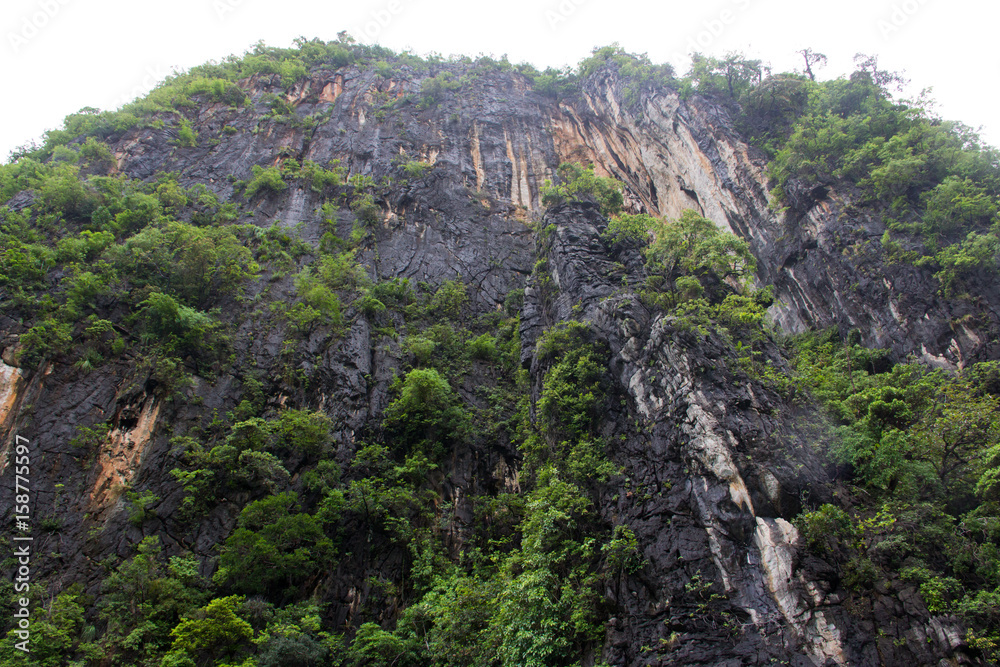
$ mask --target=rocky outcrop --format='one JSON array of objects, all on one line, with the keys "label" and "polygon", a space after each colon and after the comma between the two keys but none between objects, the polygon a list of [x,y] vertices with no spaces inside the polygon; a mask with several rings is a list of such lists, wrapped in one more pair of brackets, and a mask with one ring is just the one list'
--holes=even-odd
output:
[{"label": "rocky outcrop", "polygon": [[[639,539],[647,566],[607,592],[621,608],[610,624],[604,659],[615,665],[771,664],[785,659],[799,665],[846,665],[932,663],[938,655],[953,655],[960,644],[954,620],[934,619],[923,608],[909,608],[898,614],[857,613],[852,594],[840,587],[834,569],[806,552],[790,519],[799,513],[802,493],[830,501],[829,477],[810,434],[799,431],[797,410],[763,385],[733,372],[735,354],[726,342],[646,309],[627,285],[637,285],[641,276],[615,273],[600,234],[605,223],[593,205],[573,205],[551,209],[543,221],[556,227],[544,252],[558,297],[544,299],[535,279],[528,285],[522,323],[523,358],[536,375],[540,371],[533,353],[536,334],[548,322],[577,318],[587,321],[612,351],[609,367],[617,395],[628,396],[625,406],[607,419],[605,437],[614,444],[615,461],[624,467],[624,486],[609,491],[603,514],[610,523],[630,525]],[[883,651],[872,630],[893,623],[894,637],[922,636],[925,642],[896,643],[892,660],[877,657]],[[779,353],[772,349],[767,363],[781,364]],[[878,604],[895,605],[887,593]],[[704,587],[693,591],[691,581],[701,581]]]},{"label": "rocky outcrop", "polygon": [[769,194],[766,160],[738,137],[727,109],[703,99],[685,102],[675,92],[663,91],[630,108],[621,102],[621,81],[612,75],[596,78],[584,89],[583,102],[564,106],[552,118],[553,138],[561,159],[592,161],[603,174],[613,176],[628,185],[628,201],[634,209],[673,218],[689,207],[749,241],[758,262],[760,283],[774,286],[776,299],[771,315],[777,326],[790,333],[835,326],[844,334],[856,329],[867,346],[889,349],[898,360],[913,355],[935,365],[954,367],[997,357],[996,339],[1000,328],[1000,293],[988,279],[977,283],[973,299],[943,299],[931,271],[888,261],[881,244],[886,224],[871,211],[855,205],[853,192],[840,190],[832,183],[813,185],[794,182],[787,188],[788,202],[778,207]]},{"label": "rocky outcrop", "polygon": [[[617,609],[609,622],[602,658],[614,665],[676,664],[910,665],[960,659],[955,619],[933,618],[914,596],[900,601],[883,592],[862,606],[841,586],[834,568],[803,550],[792,521],[807,488],[813,500],[829,498],[828,475],[799,420],[802,410],[761,383],[736,372],[730,343],[645,307],[634,290],[644,279],[642,258],[635,251],[613,254],[599,235],[607,221],[587,202],[540,210],[540,188],[562,161],[588,161],[625,184],[628,209],[673,217],[690,207],[749,241],[759,263],[759,281],[777,289],[772,318],[786,332],[829,326],[859,330],[864,342],[947,366],[998,355],[991,341],[998,318],[996,286],[984,286],[981,305],[942,300],[926,270],[886,264],[879,248],[883,223],[853,208],[849,196],[830,187],[793,190],[788,210],[772,209],[764,162],[734,131],[725,109],[703,99],[685,101],[665,90],[626,107],[615,76],[596,77],[579,97],[558,102],[531,90],[524,76],[503,71],[484,72],[430,106],[412,103],[428,73],[402,67],[389,79],[352,67],[317,72],[287,93],[266,75],[244,82],[254,103],[242,109],[206,104],[189,112],[200,141],[194,148],[175,147],[171,127],[149,127],[111,138],[121,174],[147,180],[160,171],[176,171],[183,185],[203,184],[223,201],[233,199],[234,183],[284,159],[338,161],[354,175],[398,179],[382,191],[373,238],[357,255],[373,281],[404,278],[436,285],[451,279],[466,283],[475,315],[499,310],[511,292],[524,287],[520,360],[537,388],[543,370],[534,347],[545,328],[570,319],[585,321],[610,351],[608,378],[620,400],[601,425],[624,480],[603,492],[601,516],[610,525],[628,524],[636,533],[645,565],[636,574],[623,576],[605,592]],[[226,498],[187,534],[173,520],[185,494],[168,473],[177,464],[170,439],[235,408],[244,378],[229,370],[195,378],[193,386],[169,393],[142,359],[122,358],[87,374],[57,361],[38,368],[18,368],[6,349],[0,372],[0,435],[7,446],[16,430],[37,446],[35,516],[59,518],[62,529],[41,537],[36,550],[61,554],[41,567],[40,574],[83,581],[98,594],[102,558],[128,556],[145,534],[159,535],[167,553],[191,550],[207,575],[247,496]],[[253,313],[233,316],[235,368],[260,368],[273,389],[268,406],[293,405],[323,410],[333,420],[339,462],[349,461],[365,428],[377,428],[404,352],[376,329],[404,325],[352,312],[339,339],[321,327],[309,335],[296,371],[311,378],[307,389],[278,377],[285,331]],[[448,544],[457,549],[473,517],[467,498],[478,491],[517,490],[518,453],[510,443],[490,442],[454,454],[439,482],[441,508],[449,507]],[[319,195],[300,182],[248,200],[240,222],[294,229],[315,249],[325,231]],[[317,584],[335,627],[352,624],[373,594],[365,549],[346,547],[350,555]],[[154,520],[135,526],[120,495],[126,485],[155,491]],[[80,427],[107,423],[94,459],[85,458],[72,443]],[[291,299],[292,279],[278,277],[250,297],[266,301]],[[419,160],[431,165],[424,176],[400,183],[398,161]],[[491,381],[486,372],[472,371],[461,389],[464,400],[483,402],[474,389]],[[281,94],[295,107],[294,118],[273,117],[264,97]],[[404,555],[392,553],[379,564],[390,579],[402,571]],[[355,216],[345,207],[338,212],[336,235],[348,238]],[[0,488],[0,507],[11,507],[11,484]],[[767,361],[781,368],[781,354],[769,347]],[[18,323],[4,321],[5,332],[22,333]],[[291,460],[288,471],[295,480],[301,471]]]},{"label": "rocky outcrop", "polygon": [[[262,76],[249,81],[257,105],[237,112],[217,105],[199,109],[196,123],[204,135],[218,135],[225,124],[241,130],[214,146],[175,152],[168,143],[170,129],[150,130],[123,139],[117,148],[121,170],[142,179],[159,170],[172,169],[230,195],[225,179],[247,179],[254,164],[273,164],[281,154],[318,161],[340,159],[352,172],[380,178],[391,171],[391,160],[402,155],[431,162],[452,188],[465,186],[532,213],[538,210],[541,185],[562,161],[593,162],[599,174],[614,176],[626,185],[626,203],[630,209],[674,218],[689,207],[748,240],[759,263],[761,284],[775,285],[774,322],[791,332],[836,326],[843,334],[856,329],[867,346],[889,348],[898,360],[913,355],[937,365],[953,367],[998,356],[994,341],[1000,328],[1000,294],[988,280],[977,286],[975,301],[942,298],[930,271],[887,262],[881,245],[884,222],[853,204],[853,192],[839,192],[834,185],[789,184],[787,206],[778,208],[769,193],[765,158],[741,140],[726,108],[703,98],[685,101],[674,91],[662,90],[628,106],[622,102],[622,81],[612,73],[590,79],[579,97],[559,102],[532,91],[523,76],[494,71],[475,78],[467,90],[441,100],[436,108],[422,111],[398,102],[419,94],[422,79],[437,72],[417,73],[405,67],[392,79],[350,68],[318,74],[286,94],[298,117],[328,113],[330,119],[307,133],[285,121],[261,121],[263,95],[283,92],[272,80]],[[288,226],[310,221],[314,211],[307,197],[293,193],[259,203],[258,222],[277,220]],[[388,224],[407,214],[427,193],[426,189],[386,202]],[[454,190],[446,194],[453,201],[467,198]],[[453,260],[443,264],[453,272],[462,266]],[[384,108],[385,101],[397,101],[391,111]],[[432,279],[437,269],[419,271]]]}]

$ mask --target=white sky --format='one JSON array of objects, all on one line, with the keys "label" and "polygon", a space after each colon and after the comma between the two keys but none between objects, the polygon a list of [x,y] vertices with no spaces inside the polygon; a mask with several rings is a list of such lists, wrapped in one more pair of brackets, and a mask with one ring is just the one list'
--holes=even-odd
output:
[{"label": "white sky", "polygon": [[855,52],[879,54],[882,69],[907,71],[913,95],[931,85],[940,115],[980,128],[988,142],[1000,145],[1000,125],[992,111],[1000,105],[1000,88],[996,85],[1000,54],[995,49],[1000,3],[971,0],[846,0],[825,3],[806,0],[708,0],[704,2],[617,0],[510,0],[486,3],[473,0],[355,0],[351,1],[263,0],[4,0],[0,16],[0,70],[4,77],[5,101],[0,112],[0,162],[14,148],[60,125],[63,117],[85,106],[112,109],[148,90],[175,68],[183,69],[246,50],[259,39],[276,46],[289,46],[297,35],[333,40],[345,28],[361,42],[377,42],[398,51],[409,47],[419,53],[507,55],[512,62],[528,61],[539,67],[574,65],[596,47],[618,42],[630,52],[647,53],[654,62],[672,62],[680,74],[686,72],[691,50],[718,55],[734,49],[771,63],[776,72],[802,67],[796,51],[806,46],[829,56],[829,66],[818,74],[824,79],[851,72]]}]

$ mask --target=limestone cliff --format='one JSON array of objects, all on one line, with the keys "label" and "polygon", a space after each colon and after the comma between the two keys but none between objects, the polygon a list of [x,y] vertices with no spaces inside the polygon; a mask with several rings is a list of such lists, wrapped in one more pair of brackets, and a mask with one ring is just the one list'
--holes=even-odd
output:
[{"label": "limestone cliff", "polygon": [[[791,188],[787,207],[773,205],[763,155],[739,137],[726,106],[663,89],[626,104],[614,72],[589,78],[579,95],[558,100],[538,92],[519,73],[440,63],[427,71],[402,64],[388,75],[357,65],[317,68],[287,88],[279,75],[258,74],[239,83],[251,102],[241,108],[206,100],[182,111],[198,142],[184,146],[178,117],[108,135],[115,162],[107,173],[149,183],[169,171],[185,189],[201,184],[221,202],[238,202],[237,222],[296,235],[306,246],[288,271],[270,269],[241,296],[218,303],[231,334],[231,359],[207,365],[185,358],[191,385],[167,389],[157,371],[131,350],[86,372],[69,353],[28,362],[17,357],[31,321],[0,314],[4,362],[0,367],[1,508],[7,525],[14,495],[8,451],[16,433],[36,443],[33,516],[56,520],[36,538],[37,572],[54,590],[79,581],[91,595],[101,595],[102,561],[128,559],[143,536],[157,535],[168,554],[192,552],[206,577],[216,571],[219,545],[232,533],[241,510],[262,488],[226,492],[193,523],[178,519],[187,493],[169,472],[178,466],[177,438],[196,429],[207,438],[213,421],[238,408],[252,373],[263,386],[265,411],[293,407],[322,411],[331,421],[332,457],[346,470],[363,441],[383,432],[382,416],[411,355],[403,311],[370,312],[345,304],[342,327],[317,326],[304,335],[267,313],[267,304],[297,300],[294,272],[319,255],[329,224],[323,197],[302,180],[244,198],[239,189],[261,167],[337,161],[348,174],[372,179],[378,218],[355,255],[372,284],[402,278],[434,288],[450,280],[467,285],[466,321],[505,311],[519,317],[519,363],[536,405],[550,361],[539,355],[537,344],[546,329],[571,320],[584,322],[608,355],[600,430],[619,474],[599,490],[598,515],[607,526],[629,525],[637,538],[643,566],[606,584],[606,634],[580,656],[585,664],[723,664],[866,665],[965,664],[959,621],[930,614],[915,595],[903,600],[883,591],[860,603],[844,588],[834,567],[805,550],[791,520],[809,503],[834,498],[833,470],[821,458],[814,410],[735,369],[733,343],[644,305],[637,290],[646,275],[637,249],[612,247],[602,235],[608,221],[587,200],[543,209],[540,189],[563,161],[588,163],[624,184],[627,210],[674,218],[690,208],[748,241],[758,263],[758,283],[776,287],[770,314],[777,329],[790,333],[835,325],[844,333],[857,329],[865,344],[951,368],[997,356],[998,293],[985,283],[978,305],[940,298],[927,270],[883,263],[878,252],[884,224],[836,186]],[[350,635],[370,619],[390,628],[408,602],[404,591],[389,595],[371,584],[373,575],[402,586],[411,552],[371,538],[355,525],[347,527],[339,557],[307,584],[325,606],[324,625]],[[475,497],[518,490],[522,456],[512,430],[500,430],[451,451],[431,481],[441,541],[456,558],[477,530]],[[464,403],[486,410],[492,400],[480,390],[499,382],[496,369],[478,361],[460,375],[456,388]],[[438,93],[431,104],[416,104],[428,80],[443,73],[465,78],[460,88]],[[333,234],[346,244],[361,213],[336,200]],[[302,490],[309,457],[290,455],[283,488]],[[126,491],[154,491],[156,503],[137,521]],[[787,372],[780,349],[767,341],[762,363]],[[6,204],[14,211],[32,206],[38,196],[26,191]],[[426,165],[404,182],[399,166],[408,161]]]}]

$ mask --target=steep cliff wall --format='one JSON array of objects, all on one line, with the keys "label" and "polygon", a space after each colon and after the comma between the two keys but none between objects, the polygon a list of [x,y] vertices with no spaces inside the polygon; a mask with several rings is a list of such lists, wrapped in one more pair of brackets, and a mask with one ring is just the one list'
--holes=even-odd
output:
[{"label": "steep cliff wall", "polygon": [[[748,241],[759,262],[758,282],[776,286],[773,320],[786,333],[830,325],[859,330],[864,342],[949,366],[997,356],[990,338],[998,320],[995,289],[985,293],[981,320],[969,320],[973,305],[939,299],[927,273],[878,261],[882,222],[852,209],[848,194],[821,187],[794,197],[788,209],[772,209],[762,157],[739,139],[723,107],[665,90],[628,107],[621,102],[620,82],[611,75],[589,81],[578,98],[559,101],[533,91],[521,74],[488,71],[422,105],[415,102],[430,74],[401,66],[390,76],[351,66],[315,72],[286,90],[277,75],[258,75],[242,83],[253,103],[241,108],[204,103],[184,112],[199,138],[195,146],[178,146],[175,120],[111,137],[117,175],[148,181],[170,171],[185,188],[201,184],[222,201],[239,202],[237,221],[296,234],[306,246],[289,271],[271,268],[240,297],[218,303],[231,333],[231,359],[206,367],[184,358],[191,385],[168,388],[158,367],[132,351],[87,372],[68,354],[31,364],[16,359],[26,322],[3,319],[4,362],[0,367],[0,433],[4,438],[0,507],[13,506],[7,450],[16,432],[36,444],[33,516],[51,519],[50,532],[37,536],[38,574],[57,588],[79,580],[91,595],[101,595],[102,561],[128,559],[143,536],[157,535],[168,554],[191,551],[209,576],[242,508],[265,489],[261,482],[222,492],[197,520],[183,518],[189,492],[169,472],[180,464],[179,436],[219,440],[213,429],[247,397],[250,379],[263,385],[262,413],[292,407],[323,411],[331,422],[332,457],[347,471],[360,447],[384,435],[383,412],[398,394],[393,381],[414,364],[409,338],[424,336],[433,323],[414,321],[401,306],[374,312],[346,303],[341,326],[314,326],[304,335],[264,306],[300,299],[293,273],[321,255],[325,231],[347,244],[361,214],[343,198],[329,200],[301,180],[242,199],[236,183],[254,178],[253,167],[338,160],[350,175],[371,177],[378,213],[354,255],[372,284],[406,278],[432,292],[448,280],[468,286],[460,321],[476,334],[496,332],[495,315],[519,316],[518,362],[537,402],[549,367],[535,346],[545,330],[567,321],[582,321],[610,353],[606,375],[609,397],[599,428],[620,474],[600,488],[596,512],[605,526],[631,526],[644,565],[604,583],[608,612],[605,634],[583,659],[614,664],[928,664],[962,655],[956,620],[932,617],[915,596],[903,602],[879,593],[859,608],[830,565],[804,551],[792,523],[807,492],[813,501],[832,499],[834,490],[809,424],[815,413],[737,369],[733,342],[644,305],[635,288],[646,277],[639,251],[613,249],[601,235],[608,221],[584,201],[542,210],[540,188],[562,161],[590,162],[625,185],[626,208],[674,218],[689,207]],[[366,620],[392,625],[405,605],[413,554],[363,523],[343,527],[341,557],[304,584],[325,605],[324,624],[351,634]],[[513,427],[472,438],[449,451],[430,477],[437,536],[453,558],[477,538],[477,498],[519,491],[522,456]],[[483,387],[513,383],[518,370],[474,361],[453,381],[464,403],[480,411],[496,406]],[[295,453],[284,457],[286,488],[300,490],[315,461]],[[152,491],[156,502],[138,517],[128,491]],[[782,353],[768,341],[764,363],[783,369]],[[401,163],[424,163],[419,176],[402,179]],[[373,584],[374,577],[399,586],[395,594]],[[440,70],[468,76],[460,65],[441,65]],[[337,211],[332,223],[322,207],[330,202]],[[292,109],[276,116],[274,98]]]}]

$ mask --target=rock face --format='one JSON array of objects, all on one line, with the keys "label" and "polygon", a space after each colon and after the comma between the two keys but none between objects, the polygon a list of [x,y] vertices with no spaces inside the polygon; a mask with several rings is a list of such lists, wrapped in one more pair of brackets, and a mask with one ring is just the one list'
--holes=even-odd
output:
[{"label": "rock face", "polygon": [[[386,192],[375,240],[358,255],[373,280],[461,281],[468,285],[473,313],[500,310],[511,290],[525,289],[521,314],[521,361],[536,388],[544,371],[534,347],[544,329],[570,319],[585,320],[610,351],[607,379],[622,402],[601,424],[626,481],[604,491],[602,518],[634,528],[646,567],[611,584],[605,594],[615,604],[600,657],[612,665],[676,664],[912,665],[962,659],[955,619],[933,618],[919,602],[877,595],[871,608],[850,607],[833,567],[804,552],[792,523],[804,491],[821,500],[832,492],[799,407],[729,368],[730,344],[646,309],[633,288],[645,277],[637,251],[613,252],[599,235],[606,223],[595,206],[582,201],[542,211],[539,189],[563,161],[593,161],[598,172],[622,180],[630,210],[675,217],[689,207],[748,240],[758,260],[760,283],[775,285],[774,323],[787,332],[832,325],[859,330],[864,342],[949,367],[996,356],[997,287],[984,285],[979,319],[966,317],[973,307],[943,301],[926,272],[883,264],[874,253],[885,226],[851,209],[849,194],[821,188],[794,194],[788,210],[771,209],[763,159],[737,137],[724,110],[704,100],[683,101],[670,91],[644,98],[637,107],[624,107],[615,77],[593,80],[578,100],[560,103],[531,90],[521,75],[488,71],[428,109],[404,104],[386,111],[385,103],[420,90],[423,75],[403,69],[391,79],[350,67],[317,73],[285,96],[299,118],[322,113],[324,120],[312,128],[266,116],[265,94],[285,95],[275,76],[245,81],[254,103],[243,110],[207,104],[190,111],[200,145],[182,149],[170,144],[175,128],[146,128],[113,138],[119,172],[140,180],[173,170],[186,187],[201,182],[224,201],[234,196],[233,181],[288,158],[321,162],[337,159],[352,173],[379,179],[394,173],[400,155],[432,164],[429,174]],[[176,532],[172,518],[184,494],[171,477],[171,437],[237,405],[241,378],[224,371],[185,390],[185,401],[163,397],[151,369],[126,357],[86,374],[55,359],[38,368],[15,367],[15,338],[8,336],[0,369],[1,507],[13,506],[8,450],[16,433],[40,444],[34,471],[35,516],[59,519],[61,530],[43,536],[35,549],[59,555],[39,565],[41,574],[85,582],[95,594],[101,573],[96,564],[110,555],[129,556],[143,535],[157,534],[168,553],[191,550],[202,559],[203,575],[212,572],[215,546],[233,530],[242,497],[213,509],[190,535]],[[353,312],[342,339],[317,334],[306,343],[308,389],[283,384],[268,405],[292,404],[322,409],[335,422],[339,461],[348,461],[358,446],[354,435],[378,423],[403,354],[397,343],[380,344],[372,318]],[[456,453],[440,487],[442,506],[450,506],[456,542],[472,518],[466,498],[485,489],[517,489],[518,452],[511,443],[491,443]],[[322,237],[320,199],[304,185],[254,197],[242,221],[294,229],[315,248]],[[371,590],[365,579],[373,566],[359,550],[318,584],[335,626],[350,625]],[[233,339],[238,365],[277,375],[284,331],[244,318]],[[122,494],[127,484],[156,491],[155,522],[131,524]],[[92,459],[79,455],[77,427],[108,423]],[[462,395],[471,402],[489,374],[472,372]],[[267,299],[285,299],[293,287],[288,279],[275,279]],[[3,335],[24,333],[20,323],[0,318]],[[542,240],[527,223],[533,219],[554,231]],[[403,565],[390,558],[382,566],[391,578]],[[344,210],[340,236],[349,234],[353,217]],[[543,252],[548,261],[542,273],[533,268]],[[783,364],[773,348],[768,363]]]},{"label": "rock face", "polygon": [[[573,304],[582,304],[583,315],[612,350],[610,369],[618,392],[628,397],[627,408],[608,421],[608,439],[618,442],[615,460],[625,468],[626,490],[607,500],[604,511],[609,522],[628,524],[636,533],[649,564],[638,576],[626,580],[610,593],[621,609],[610,625],[606,655],[610,664],[650,664],[636,646],[657,647],[655,664],[770,664],[772,660],[804,665],[851,664],[895,664],[870,637],[873,629],[893,627],[893,636],[927,638],[905,643],[923,665],[958,648],[957,630],[912,608],[900,616],[847,610],[830,567],[800,551],[797,531],[787,520],[799,513],[802,494],[829,494],[811,434],[797,430],[794,412],[780,397],[754,383],[734,384],[726,344],[680,325],[674,318],[651,314],[622,282],[636,284],[638,276],[617,276],[599,234],[604,222],[594,206],[570,206],[550,209],[544,221],[556,226],[547,258],[560,295],[543,306],[529,281],[522,321],[522,344],[534,376],[540,372],[530,352],[543,323],[568,318]],[[690,580],[709,571],[726,601],[726,609],[707,613],[690,600]],[[774,349],[769,363],[782,363]],[[883,595],[884,604],[892,606],[896,601]]]}]

